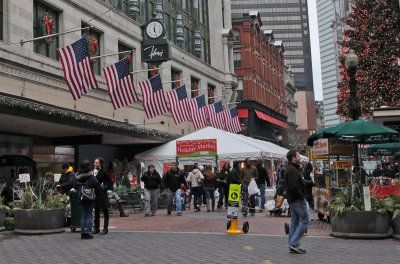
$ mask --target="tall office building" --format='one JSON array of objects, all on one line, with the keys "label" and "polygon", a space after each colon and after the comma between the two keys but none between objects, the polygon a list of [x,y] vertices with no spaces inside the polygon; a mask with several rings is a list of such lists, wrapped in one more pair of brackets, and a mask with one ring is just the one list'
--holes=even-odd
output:
[{"label": "tall office building", "polygon": [[350,6],[351,0],[317,0],[317,10],[320,47],[321,70],[322,76],[323,99],[324,109],[324,126],[328,127],[336,125],[340,122],[340,117],[336,115],[337,105],[337,96],[338,94],[337,85],[340,80],[339,62],[339,58],[341,54],[341,46],[336,42],[343,40],[343,36],[344,26],[343,19],[346,18],[350,11]]},{"label": "tall office building", "polygon": [[262,30],[272,30],[275,39],[283,40],[285,49],[284,58],[291,67],[294,74],[294,84],[298,91],[313,91],[312,65],[310,43],[308,16],[307,0],[232,0],[232,18],[242,17],[242,15],[251,11],[255,10],[259,11],[263,22]]}]

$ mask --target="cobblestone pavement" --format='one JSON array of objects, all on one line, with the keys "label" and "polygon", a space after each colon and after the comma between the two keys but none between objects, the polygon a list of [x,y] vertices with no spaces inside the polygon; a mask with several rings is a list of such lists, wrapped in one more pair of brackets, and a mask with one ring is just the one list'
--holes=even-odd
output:
[{"label": "cobblestone pavement", "polygon": [[[124,231],[164,231],[187,232],[210,232],[225,233],[227,224],[227,215],[226,211],[220,212],[206,212],[203,207],[201,212],[194,212],[193,210],[183,211],[183,216],[177,216],[175,211],[169,217],[165,209],[157,210],[157,215],[153,217],[145,217],[143,212],[135,214],[130,213],[130,217],[126,218],[121,218],[116,215],[111,217],[110,224],[113,230]],[[252,218],[249,214],[246,218],[239,215],[239,226],[245,221],[249,221],[250,229],[249,233],[254,234],[265,234],[284,235],[284,222],[290,222],[290,218],[286,216],[272,216],[268,213],[258,213]],[[331,231],[330,224],[325,221],[317,220],[317,214],[311,211],[311,217],[313,220],[310,225],[308,231],[308,235],[317,236],[328,236]]]},{"label": "cobblestone pavement", "polygon": [[377,263],[392,264],[399,263],[400,255],[400,241],[392,240],[348,240],[325,237],[307,236],[302,241],[302,246],[307,250],[307,254],[299,255],[288,252],[286,236],[247,234],[243,235],[230,235],[218,233],[157,232],[115,231],[105,236],[96,235],[93,240],[81,240],[79,233],[64,232],[60,234],[36,236],[21,236],[8,232],[0,233],[0,263],[22,263],[26,264],[59,263],[172,263],[248,263],[253,264],[257,263],[266,264],[288,263],[292,264],[303,263],[316,263],[373,264]]}]

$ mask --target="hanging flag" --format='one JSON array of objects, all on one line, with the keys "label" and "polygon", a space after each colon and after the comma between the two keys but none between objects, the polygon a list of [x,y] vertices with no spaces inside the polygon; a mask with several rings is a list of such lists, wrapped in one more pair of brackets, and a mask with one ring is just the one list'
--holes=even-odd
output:
[{"label": "hanging flag", "polygon": [[204,94],[200,96],[195,98],[194,98],[189,101],[190,115],[191,118],[193,122],[194,126],[196,130],[201,128],[207,125],[207,110],[205,100],[205,96]]},{"label": "hanging flag", "polygon": [[64,77],[68,87],[72,95],[74,100],[81,98],[81,96],[86,94],[93,89],[98,88],[97,82],[95,78],[91,62],[88,51],[85,36],[68,46],[57,50],[61,61],[64,72]]},{"label": "hanging flag", "polygon": [[210,118],[210,123],[212,127],[219,129],[224,129],[225,127],[225,119],[223,113],[223,109],[222,102],[220,101],[218,102],[207,106],[209,118]]},{"label": "hanging flag", "polygon": [[127,58],[125,58],[114,64],[103,69],[105,76],[108,88],[109,95],[111,99],[114,109],[117,109],[133,103],[138,100],[134,87],[133,78],[130,72],[129,62]]},{"label": "hanging flag", "polygon": [[182,86],[167,92],[167,94],[170,104],[171,111],[175,122],[177,125],[181,123],[190,119],[189,110],[189,105],[188,107],[189,102],[187,98],[187,94],[185,85],[182,85]]},{"label": "hanging flag", "polygon": [[234,107],[225,111],[227,111],[225,122],[226,120],[226,127],[227,131],[233,133],[237,133],[241,131],[242,130],[240,122],[238,115],[237,107]]},{"label": "hanging flag", "polygon": [[147,118],[149,119],[159,115],[161,115],[168,111],[167,105],[161,81],[160,75],[151,78],[147,80],[140,82],[139,85],[141,89],[143,97],[143,105]]}]

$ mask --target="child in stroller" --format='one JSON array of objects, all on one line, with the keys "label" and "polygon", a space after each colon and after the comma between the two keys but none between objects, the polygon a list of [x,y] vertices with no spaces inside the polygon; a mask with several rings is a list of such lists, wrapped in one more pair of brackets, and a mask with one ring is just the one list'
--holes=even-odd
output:
[{"label": "child in stroller", "polygon": [[188,208],[189,211],[190,209],[190,204],[188,204],[189,191],[185,186],[183,183],[181,186],[181,198],[182,210],[185,210],[187,206]]},{"label": "child in stroller", "polygon": [[286,196],[285,180],[284,179],[280,179],[278,183],[279,184],[274,198],[275,202],[275,208],[274,208],[271,210],[269,210],[271,216],[273,213],[275,217],[279,215],[279,216],[287,211],[288,216],[290,216],[290,208],[289,208],[287,203],[284,204],[284,203]]}]

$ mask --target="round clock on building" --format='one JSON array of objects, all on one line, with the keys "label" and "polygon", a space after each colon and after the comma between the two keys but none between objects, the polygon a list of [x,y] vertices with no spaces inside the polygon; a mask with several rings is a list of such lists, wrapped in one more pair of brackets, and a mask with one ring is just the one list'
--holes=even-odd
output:
[{"label": "round clock on building", "polygon": [[164,27],[162,23],[158,21],[153,21],[149,23],[148,23],[145,30],[148,37],[154,39],[161,37],[165,34],[165,32]]}]

